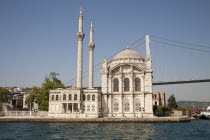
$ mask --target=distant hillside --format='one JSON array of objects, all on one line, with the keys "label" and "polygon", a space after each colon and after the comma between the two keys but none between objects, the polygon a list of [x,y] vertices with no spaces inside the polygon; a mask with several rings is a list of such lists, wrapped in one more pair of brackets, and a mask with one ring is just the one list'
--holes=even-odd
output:
[{"label": "distant hillside", "polygon": [[209,105],[210,107],[210,102],[205,102],[191,101],[179,101],[176,103],[180,106],[183,106],[187,108],[202,109],[204,108],[205,110]]}]

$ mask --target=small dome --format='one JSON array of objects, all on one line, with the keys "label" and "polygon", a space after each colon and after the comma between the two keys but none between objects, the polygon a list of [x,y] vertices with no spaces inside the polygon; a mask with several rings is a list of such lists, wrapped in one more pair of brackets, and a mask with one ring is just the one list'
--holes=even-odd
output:
[{"label": "small dome", "polygon": [[129,49],[131,48],[128,46],[127,45],[126,50],[123,51],[118,53],[114,58],[115,59],[123,59],[127,58],[140,59],[144,59],[142,55],[139,53]]}]

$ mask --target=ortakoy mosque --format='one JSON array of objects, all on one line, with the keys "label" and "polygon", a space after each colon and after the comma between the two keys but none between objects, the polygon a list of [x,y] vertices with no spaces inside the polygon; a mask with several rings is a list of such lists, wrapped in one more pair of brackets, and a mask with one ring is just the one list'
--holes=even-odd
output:
[{"label": "ortakoy mosque", "polygon": [[79,24],[79,30],[77,34],[78,42],[77,72],[77,88],[72,88],[51,90],[49,94],[49,116],[59,117],[76,118],[86,118],[109,117],[153,117],[152,88],[152,61],[150,55],[150,43],[149,36],[146,36],[146,59],[139,53],[132,50],[127,46],[125,50],[117,54],[111,61],[103,60],[102,64],[101,77],[102,82],[101,84],[101,88],[94,88],[93,84],[94,50],[95,46],[94,41],[94,31],[92,23],[90,29],[89,56],[89,79],[88,88],[82,88],[82,78],[83,70],[82,72],[83,60],[83,40],[85,36],[83,32],[83,20],[82,9],[80,9]]}]

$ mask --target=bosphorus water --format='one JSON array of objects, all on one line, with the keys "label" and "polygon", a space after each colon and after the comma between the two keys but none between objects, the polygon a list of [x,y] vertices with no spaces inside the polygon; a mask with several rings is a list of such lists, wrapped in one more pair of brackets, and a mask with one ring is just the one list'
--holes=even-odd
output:
[{"label": "bosphorus water", "polygon": [[181,123],[42,123],[38,122],[28,123],[30,122],[24,123],[0,123],[0,140],[11,140],[15,139],[20,140],[54,140],[83,139],[142,139],[156,139],[160,140],[165,139],[180,139],[178,140],[185,139],[210,139],[210,120],[192,120],[191,122]]}]

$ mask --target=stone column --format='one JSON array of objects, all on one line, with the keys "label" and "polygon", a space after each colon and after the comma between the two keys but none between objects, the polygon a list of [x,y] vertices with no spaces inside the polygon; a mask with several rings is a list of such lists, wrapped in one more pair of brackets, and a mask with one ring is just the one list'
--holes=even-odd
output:
[{"label": "stone column", "polygon": [[78,103],[78,110],[80,113],[80,103]]},{"label": "stone column", "polygon": [[113,89],[112,91],[112,77],[113,76],[109,75],[108,80],[108,94],[112,93]]},{"label": "stone column", "polygon": [[141,91],[144,92],[145,92],[145,79],[143,75],[141,78],[140,76],[141,81],[140,85],[141,83]]},{"label": "stone column", "polygon": [[72,103],[72,113],[74,113],[74,103]]}]

